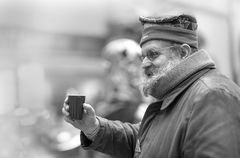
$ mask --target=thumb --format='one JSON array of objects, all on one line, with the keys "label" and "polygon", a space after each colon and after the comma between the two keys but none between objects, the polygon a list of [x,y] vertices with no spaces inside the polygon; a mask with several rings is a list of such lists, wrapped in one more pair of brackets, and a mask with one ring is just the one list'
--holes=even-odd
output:
[{"label": "thumb", "polygon": [[86,111],[88,115],[93,116],[95,116],[95,111],[91,105],[89,104],[84,103],[83,106],[83,107]]}]

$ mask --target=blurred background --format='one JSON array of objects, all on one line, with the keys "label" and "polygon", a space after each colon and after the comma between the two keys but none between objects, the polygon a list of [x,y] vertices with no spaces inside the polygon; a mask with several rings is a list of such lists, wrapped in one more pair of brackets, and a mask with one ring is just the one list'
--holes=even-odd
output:
[{"label": "blurred background", "polygon": [[61,115],[61,108],[67,92],[83,93],[91,104],[91,97],[98,84],[105,76],[103,65],[102,50],[106,43],[116,38],[129,38],[139,42],[141,34],[141,25],[138,20],[139,15],[153,15],[170,14],[176,11],[195,15],[198,19],[199,39],[200,47],[207,50],[215,61],[220,71],[240,85],[240,0],[234,0],[121,0],[5,0],[0,0],[0,129],[0,158],[57,158],[66,157],[70,158],[91,156],[82,154],[79,148],[79,131],[75,129],[63,121]]}]

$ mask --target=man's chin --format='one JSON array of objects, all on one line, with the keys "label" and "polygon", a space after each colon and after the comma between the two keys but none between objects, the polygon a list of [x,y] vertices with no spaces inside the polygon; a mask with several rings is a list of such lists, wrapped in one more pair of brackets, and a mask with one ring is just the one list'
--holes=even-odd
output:
[{"label": "man's chin", "polygon": [[144,96],[147,97],[152,94],[152,92],[158,79],[153,77],[154,78],[149,78],[145,79],[145,82],[143,84],[143,90],[142,88]]},{"label": "man's chin", "polygon": [[144,96],[148,97],[150,94],[150,96],[154,96],[153,93],[155,93],[156,90],[155,89],[160,82],[162,78],[165,74],[157,74],[159,75],[155,75],[151,77],[146,77],[144,81],[145,81],[143,84],[143,90],[142,88]]}]

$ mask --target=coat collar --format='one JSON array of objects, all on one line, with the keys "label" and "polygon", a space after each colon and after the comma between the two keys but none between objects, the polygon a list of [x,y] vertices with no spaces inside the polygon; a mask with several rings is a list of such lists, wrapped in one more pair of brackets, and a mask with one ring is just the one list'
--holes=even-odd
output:
[{"label": "coat collar", "polygon": [[165,109],[180,95],[190,86],[198,79],[206,73],[210,71],[212,69],[206,69],[202,70],[194,75],[190,78],[186,80],[178,87],[164,99],[162,104],[160,108],[160,110],[164,110]]},{"label": "coat collar", "polygon": [[[152,91],[150,95],[151,95],[155,98],[160,101],[163,101],[171,95],[173,94],[173,90],[175,93],[177,88],[178,89],[179,85],[182,85],[182,83],[188,84],[189,80],[189,79],[193,79],[193,76],[202,70],[211,68],[215,68],[215,64],[206,51],[202,50],[199,50],[199,51],[193,54],[184,60],[171,70],[164,76],[157,81],[155,85],[155,87]],[[187,80],[188,82],[185,81]]]}]

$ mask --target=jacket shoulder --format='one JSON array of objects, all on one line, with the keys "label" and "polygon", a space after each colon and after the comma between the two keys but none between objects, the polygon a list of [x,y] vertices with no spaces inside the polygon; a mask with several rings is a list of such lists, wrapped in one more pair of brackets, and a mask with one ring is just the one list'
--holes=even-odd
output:
[{"label": "jacket shoulder", "polygon": [[194,107],[203,105],[201,103],[205,101],[207,97],[208,99],[209,97],[214,98],[221,98],[233,100],[234,102],[235,103],[240,105],[240,88],[232,81],[223,75],[218,72],[218,71],[214,69],[209,71],[199,78],[197,79],[180,94],[172,103],[177,103],[177,107],[180,107],[184,112],[186,117],[188,118],[191,114],[191,113],[194,109]]},{"label": "jacket shoulder", "polygon": [[198,79],[193,85],[190,89],[191,94],[192,98],[196,98],[194,101],[194,102],[206,95],[210,94],[218,93],[222,93],[227,94],[234,97],[239,98],[240,98],[240,89],[238,85],[236,84],[230,79],[220,73],[216,70],[211,70],[211,71],[207,73]]},{"label": "jacket shoulder", "polygon": [[213,70],[208,73],[200,78],[199,81],[201,85],[206,87],[207,91],[216,90],[222,90],[228,93],[232,93],[240,95],[240,90],[239,86],[230,79],[217,71],[218,70]]}]

